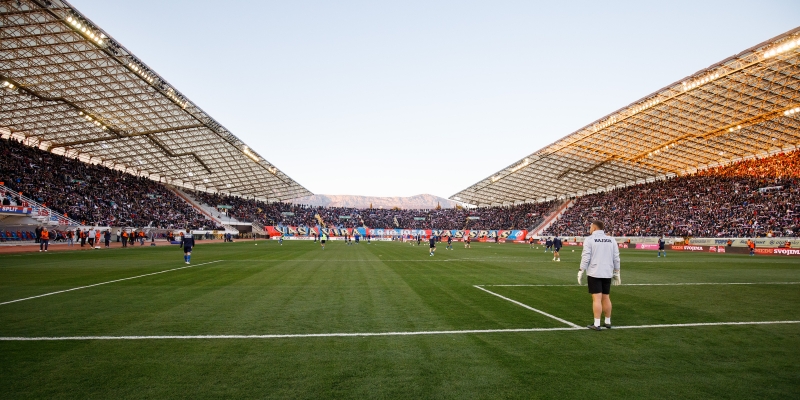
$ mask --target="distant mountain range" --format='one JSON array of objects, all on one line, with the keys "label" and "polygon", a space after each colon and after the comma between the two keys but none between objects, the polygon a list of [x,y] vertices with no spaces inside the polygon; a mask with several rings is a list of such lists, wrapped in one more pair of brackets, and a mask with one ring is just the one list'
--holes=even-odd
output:
[{"label": "distant mountain range", "polygon": [[435,209],[439,203],[442,208],[454,208],[457,203],[448,199],[428,194],[421,194],[407,197],[382,197],[368,196],[346,195],[314,195],[292,200],[290,203],[316,206],[335,207],[366,208],[372,207],[388,209],[396,207],[403,209]]}]

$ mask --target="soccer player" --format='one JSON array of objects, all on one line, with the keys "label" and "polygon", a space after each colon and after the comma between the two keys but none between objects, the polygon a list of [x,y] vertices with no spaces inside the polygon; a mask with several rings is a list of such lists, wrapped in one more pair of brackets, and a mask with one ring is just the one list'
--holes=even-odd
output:
[{"label": "soccer player", "polygon": [[360,235],[357,231],[355,234],[355,240],[356,244],[359,244],[360,239]]},{"label": "soccer player", "polygon": [[661,257],[661,254],[663,251],[664,257],[666,257],[665,242],[665,241],[662,234],[659,238],[658,243],[659,250],[658,251],[658,257]]},{"label": "soccer player", "polygon": [[279,238],[279,244],[282,246],[283,241],[284,237],[284,235],[281,231],[281,234]]},{"label": "soccer player", "polygon": [[447,239],[447,245],[446,249],[453,250],[452,245],[452,236],[448,236]]},{"label": "soccer player", "polygon": [[322,250],[326,249],[325,248],[325,244],[328,237],[328,235],[324,233],[321,233],[320,236],[320,241]]},{"label": "soccer player", "polygon": [[748,239],[748,240],[747,244],[750,250],[750,256],[754,256],[755,254],[755,242],[752,240]]},{"label": "soccer player", "polygon": [[529,242],[530,248],[534,248],[535,241],[533,237],[532,236],[529,240]]},{"label": "soccer player", "polygon": [[431,235],[429,238],[430,256],[434,256],[434,255],[436,248],[436,240],[435,236]]},{"label": "soccer player", "polygon": [[40,233],[40,238],[39,242],[40,246],[40,251],[41,253],[43,249],[46,253],[48,251],[49,241],[49,232],[46,227],[42,227]]},{"label": "soccer player", "polygon": [[465,239],[464,237],[465,248],[471,248],[471,237],[468,235],[466,235]]},{"label": "soccer player", "polygon": [[417,237],[417,244],[418,246],[421,245],[421,240],[422,236],[418,234]]},{"label": "soccer player", "polygon": [[186,232],[183,236],[182,240],[182,244],[184,253],[184,259],[186,264],[190,264],[191,255],[192,249],[194,245],[194,239],[191,233],[189,228],[187,227]]},{"label": "soccer player", "polygon": [[560,238],[556,237],[553,240],[554,257],[553,260],[554,261],[560,262],[560,256],[559,252],[562,246],[562,242]]},{"label": "soccer player", "polygon": [[601,330],[600,323],[601,314],[605,314],[605,327],[611,330],[611,318],[612,304],[610,298],[610,284],[621,285],[619,249],[614,239],[606,235],[604,231],[604,225],[602,221],[594,220],[590,228],[590,236],[585,239],[579,271],[577,277],[580,286],[583,273],[587,274],[588,288],[593,300],[594,323],[586,327],[597,331]]}]

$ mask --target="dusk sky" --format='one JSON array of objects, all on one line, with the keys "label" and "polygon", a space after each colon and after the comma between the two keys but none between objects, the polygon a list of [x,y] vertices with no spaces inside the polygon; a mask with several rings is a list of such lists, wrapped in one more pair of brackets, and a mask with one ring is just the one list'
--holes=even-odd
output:
[{"label": "dusk sky", "polygon": [[402,196],[426,193],[447,197],[593,121],[690,74],[800,25],[800,1],[762,1],[577,2],[472,1],[332,2],[283,1],[71,0],[73,5],[253,149],[315,194]]}]

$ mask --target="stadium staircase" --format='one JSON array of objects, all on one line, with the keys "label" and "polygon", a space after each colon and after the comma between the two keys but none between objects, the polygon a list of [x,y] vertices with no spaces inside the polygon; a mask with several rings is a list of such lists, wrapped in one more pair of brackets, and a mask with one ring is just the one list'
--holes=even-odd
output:
[{"label": "stadium staircase", "polygon": [[[80,226],[80,223],[68,217],[61,215],[60,213],[45,206],[32,199],[20,194],[13,189],[0,184],[0,191],[7,193],[15,193],[15,197],[22,202],[21,206],[31,208],[31,213],[28,215],[19,214],[20,217],[27,217],[39,224],[54,226]],[[10,219],[15,215],[11,215],[3,220]]]},{"label": "stadium staircase", "polygon": [[223,226],[227,231],[236,232],[240,232],[231,224],[242,224],[234,218],[226,216],[223,218],[220,213],[220,217],[215,217],[213,213],[218,211],[212,207],[202,203],[189,194],[173,186],[165,185],[167,188],[190,205],[196,210],[207,218]]},{"label": "stadium staircase", "polygon": [[562,215],[574,204],[574,200],[566,200],[542,221],[543,222],[531,229],[529,229],[529,236],[539,236],[548,228],[554,223],[558,220],[558,218]]}]

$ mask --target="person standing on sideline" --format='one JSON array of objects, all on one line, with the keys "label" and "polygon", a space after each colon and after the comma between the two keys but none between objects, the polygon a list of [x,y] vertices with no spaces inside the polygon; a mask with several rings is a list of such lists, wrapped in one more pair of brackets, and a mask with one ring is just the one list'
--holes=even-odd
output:
[{"label": "person standing on sideline", "polygon": [[109,229],[104,232],[104,240],[105,248],[109,248],[110,247],[111,233],[110,229]]},{"label": "person standing on sideline", "polygon": [[39,243],[40,245],[40,253],[43,249],[45,253],[46,252],[48,251],[49,241],[49,232],[46,227],[42,227],[39,233],[40,237]]},{"label": "person standing on sideline", "polygon": [[100,249],[100,244],[102,232],[98,227],[95,232],[95,249]]},{"label": "person standing on sideline", "polygon": [[184,259],[186,264],[190,264],[191,255],[192,249],[194,245],[194,238],[189,229],[187,227],[186,232],[183,236],[182,241],[182,245],[184,253]]},{"label": "person standing on sideline", "polygon": [[88,231],[87,235],[87,239],[90,248],[93,248],[95,244],[95,235],[96,233],[94,228],[92,228]]},{"label": "person standing on sideline", "polygon": [[661,256],[662,251],[665,258],[666,257],[665,242],[665,241],[662,234],[659,238],[658,243],[659,250],[658,251],[658,257],[662,257]]},{"label": "person standing on sideline", "polygon": [[585,239],[579,271],[577,277],[580,286],[583,274],[587,273],[588,288],[593,300],[594,323],[587,328],[597,331],[601,330],[600,323],[601,313],[605,315],[605,327],[611,330],[611,318],[612,304],[610,298],[610,284],[621,285],[619,248],[615,240],[603,232],[604,226],[602,221],[596,220],[591,223],[590,236]]},{"label": "person standing on sideline", "polygon": [[123,249],[127,247],[128,239],[128,235],[127,230],[122,230],[121,237],[122,237],[121,241]]},{"label": "person standing on sideline", "polygon": [[74,232],[70,230],[66,232],[67,243],[69,247],[72,247],[74,243],[73,236],[74,238]]}]

